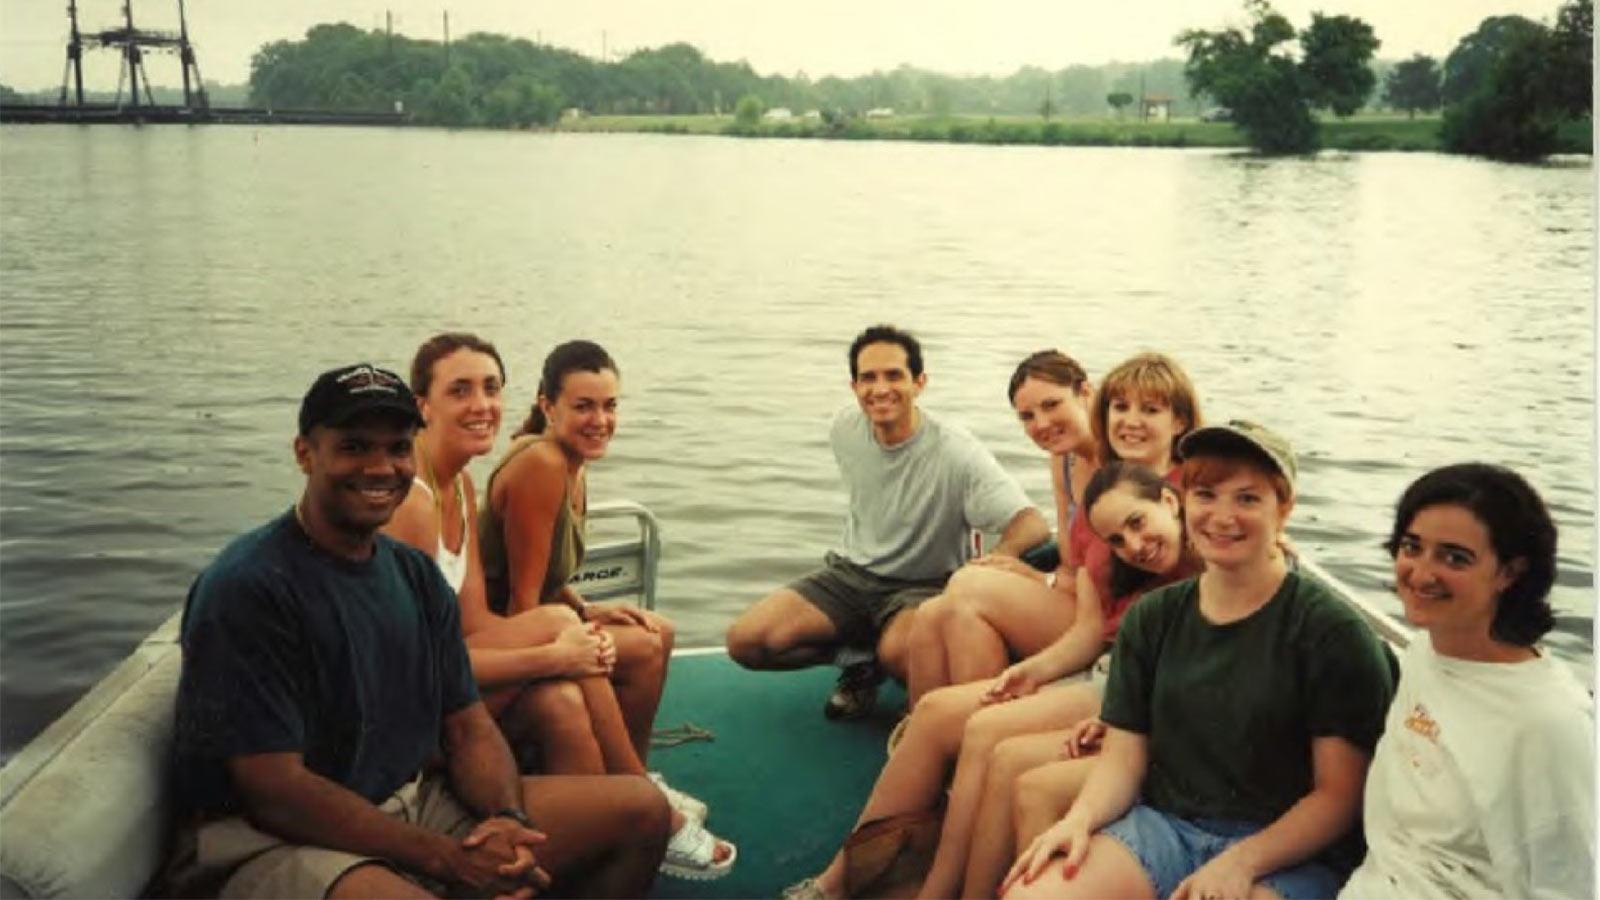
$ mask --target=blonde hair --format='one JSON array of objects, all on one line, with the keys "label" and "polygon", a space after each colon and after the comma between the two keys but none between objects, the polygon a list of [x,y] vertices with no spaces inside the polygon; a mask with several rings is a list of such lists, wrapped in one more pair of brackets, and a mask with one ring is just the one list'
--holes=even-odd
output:
[{"label": "blonde hair", "polygon": [[1120,458],[1111,446],[1107,425],[1110,402],[1116,398],[1132,400],[1151,399],[1166,404],[1175,416],[1183,420],[1183,428],[1173,435],[1171,453],[1174,460],[1178,459],[1177,445],[1182,436],[1202,425],[1200,405],[1194,386],[1185,371],[1176,361],[1161,353],[1147,352],[1135,355],[1114,368],[1103,377],[1094,400],[1091,423],[1100,460],[1107,461]]}]

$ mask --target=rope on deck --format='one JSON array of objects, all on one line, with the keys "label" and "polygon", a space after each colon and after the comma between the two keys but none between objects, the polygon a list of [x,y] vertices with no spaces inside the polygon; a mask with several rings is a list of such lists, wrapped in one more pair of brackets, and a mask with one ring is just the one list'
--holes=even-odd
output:
[{"label": "rope on deck", "polygon": [[668,748],[688,743],[700,741],[711,742],[715,740],[714,732],[686,721],[682,725],[653,730],[651,737],[651,748]]}]

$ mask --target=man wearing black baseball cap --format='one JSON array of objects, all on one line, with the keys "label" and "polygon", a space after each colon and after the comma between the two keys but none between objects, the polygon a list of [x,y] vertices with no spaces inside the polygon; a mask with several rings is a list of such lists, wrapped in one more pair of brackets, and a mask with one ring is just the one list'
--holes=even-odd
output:
[{"label": "man wearing black baseball cap", "polygon": [[669,812],[663,797],[646,779],[621,776],[522,777],[499,730],[479,699],[461,635],[456,599],[429,556],[378,533],[404,498],[414,477],[412,442],[421,421],[414,398],[398,375],[366,363],[323,372],[302,400],[293,451],[307,482],[296,508],[230,544],[197,578],[188,596],[182,628],[183,666],[177,703],[175,753],[181,826],[165,890],[184,895],[223,892],[231,896],[400,897],[434,893],[531,896],[555,879],[562,890],[585,895],[644,896],[664,852]]}]

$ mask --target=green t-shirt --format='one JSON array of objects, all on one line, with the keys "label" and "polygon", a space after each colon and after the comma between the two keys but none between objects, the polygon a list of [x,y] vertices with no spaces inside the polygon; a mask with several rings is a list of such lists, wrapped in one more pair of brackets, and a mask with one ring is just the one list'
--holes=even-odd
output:
[{"label": "green t-shirt", "polygon": [[1153,591],[1128,610],[1115,644],[1101,717],[1108,725],[1148,736],[1149,765],[1142,789],[1142,803],[1184,818],[1213,818],[1269,824],[1310,791],[1312,784],[1311,740],[1338,735],[1370,755],[1380,735],[1395,685],[1379,640],[1357,613],[1314,578],[1291,571],[1270,601],[1247,618],[1223,625],[1210,624],[1200,613],[1198,578]]}]

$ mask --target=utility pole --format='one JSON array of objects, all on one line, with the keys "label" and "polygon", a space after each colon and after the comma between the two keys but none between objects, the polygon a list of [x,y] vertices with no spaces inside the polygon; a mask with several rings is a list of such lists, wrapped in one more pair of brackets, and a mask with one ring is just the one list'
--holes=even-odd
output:
[{"label": "utility pole", "polygon": [[607,32],[602,29],[602,43],[601,62],[603,63],[608,62],[607,37]]},{"label": "utility pole", "polygon": [[191,83],[190,72],[192,68],[195,91],[193,95],[198,97],[199,107],[203,109],[209,108],[209,100],[198,66],[195,52],[188,38],[184,0],[179,0],[180,22],[180,34],[179,47],[183,78],[185,108],[194,109],[195,105],[191,92]]},{"label": "utility pole", "polygon": [[449,16],[448,10],[443,11],[443,40],[445,68],[448,70],[450,63],[450,39]]},{"label": "utility pole", "polygon": [[393,53],[392,42],[392,11],[385,9],[386,54],[391,57]]},{"label": "utility pole", "polygon": [[70,35],[67,50],[67,65],[57,105],[66,105],[68,81],[68,74],[74,79],[76,103],[80,108],[83,104],[82,53],[82,43],[78,23],[75,0],[69,0],[68,7],[70,26]]},{"label": "utility pole", "polygon": [[[139,64],[144,56],[137,43],[130,40],[123,48],[122,54],[128,63],[128,83],[133,89],[133,106],[139,106]],[[123,0],[122,13],[128,24],[128,34],[133,35],[133,0]]]},{"label": "utility pole", "polygon": [[1141,68],[1139,82],[1139,98],[1141,122],[1148,121],[1148,105],[1146,102],[1145,73]]}]

